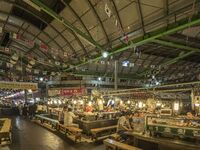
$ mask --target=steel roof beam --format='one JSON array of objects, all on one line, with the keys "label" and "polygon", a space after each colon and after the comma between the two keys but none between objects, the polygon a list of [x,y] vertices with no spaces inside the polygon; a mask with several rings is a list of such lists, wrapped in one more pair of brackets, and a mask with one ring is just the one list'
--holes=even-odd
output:
[{"label": "steel roof beam", "polygon": [[[72,73],[71,75],[78,76],[85,76],[100,77],[106,77],[104,76],[105,74],[104,73],[96,72],[74,72],[76,73]],[[130,79],[134,80],[141,79],[133,74],[125,74],[123,75],[119,75],[119,79]],[[113,78],[113,73],[109,73],[105,76],[108,77]]]},{"label": "steel roof beam", "polygon": [[[172,34],[177,32],[178,31],[188,28],[188,27],[200,24],[200,14],[198,14],[198,15],[192,18],[190,23],[189,21],[188,23],[188,18],[183,19],[166,27],[161,28],[153,32],[149,33],[148,32],[148,36],[143,36],[129,42],[132,44],[126,45],[123,44],[123,45],[113,49],[112,50],[109,54],[109,56],[122,52],[134,47],[143,45],[147,43],[149,43],[158,38]],[[97,55],[96,57],[86,62],[75,65],[74,67],[78,67],[89,63],[95,61],[99,60],[103,57],[101,55]],[[67,68],[63,70],[66,71],[68,71],[74,68]]]},{"label": "steel roof beam", "polygon": [[154,40],[153,41],[153,42],[159,44],[170,47],[178,48],[178,49],[191,51],[200,52],[200,49],[199,48],[195,48],[193,47],[187,46],[180,44],[172,42],[162,40],[156,39]]}]

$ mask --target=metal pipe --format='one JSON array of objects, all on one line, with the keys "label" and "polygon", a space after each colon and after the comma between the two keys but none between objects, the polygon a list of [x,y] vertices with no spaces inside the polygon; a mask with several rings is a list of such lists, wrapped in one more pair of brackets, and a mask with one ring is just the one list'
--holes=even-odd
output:
[{"label": "metal pipe", "polygon": [[178,89],[164,90],[159,90],[153,91],[151,88],[151,91],[147,91],[137,92],[125,92],[119,93],[109,94],[105,94],[102,96],[110,96],[125,95],[130,95],[136,93],[148,93],[163,92],[181,92],[192,91],[192,88],[187,88],[185,89]]},{"label": "metal pipe", "polygon": [[110,93],[108,92],[112,93],[110,92],[115,93],[115,92],[118,93],[116,92],[120,93],[118,92],[130,91],[145,90],[152,90],[152,89],[156,90],[158,88],[163,88],[176,86],[191,85],[196,84],[200,84],[200,81],[195,81],[193,82],[179,83],[173,84],[163,85],[155,87],[145,88],[139,88],[129,89],[119,90],[109,91],[106,93]]},{"label": "metal pipe", "polygon": [[179,49],[191,51],[200,52],[200,49],[199,48],[195,48],[190,46],[186,46],[181,44],[176,43],[169,41],[171,42],[167,41],[161,40],[156,39],[152,41],[155,43],[157,43],[165,46],[179,48]]},{"label": "metal pipe", "polygon": [[115,75],[114,82],[115,80],[114,85],[114,89],[117,90],[118,88],[118,61],[116,59],[115,64],[115,73],[114,71]]}]

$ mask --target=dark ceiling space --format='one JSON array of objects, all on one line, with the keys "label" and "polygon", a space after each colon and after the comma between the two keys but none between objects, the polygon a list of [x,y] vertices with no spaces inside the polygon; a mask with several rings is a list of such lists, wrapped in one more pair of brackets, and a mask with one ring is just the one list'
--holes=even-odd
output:
[{"label": "dark ceiling space", "polygon": [[[19,4],[15,6],[13,6],[11,14],[15,16],[23,18],[25,20],[26,20],[37,27],[42,30],[46,28],[48,24],[45,23],[52,23],[50,22],[54,19],[53,18],[45,13],[46,12],[39,11],[35,9],[26,3],[21,1],[22,0],[16,0],[16,4]],[[50,8],[57,13],[60,13],[65,7],[65,5],[59,0],[43,0],[42,2]],[[33,13],[30,13],[21,8],[28,8],[26,9]],[[39,17],[43,19],[43,20],[37,18]],[[68,4],[71,1],[67,1]]]}]

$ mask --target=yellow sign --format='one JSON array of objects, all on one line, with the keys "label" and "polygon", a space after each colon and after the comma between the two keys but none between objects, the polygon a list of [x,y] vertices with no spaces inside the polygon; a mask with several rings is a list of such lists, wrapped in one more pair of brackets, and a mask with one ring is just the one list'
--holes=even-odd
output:
[{"label": "yellow sign", "polygon": [[0,89],[26,89],[37,90],[38,88],[38,84],[37,83],[25,82],[6,82],[0,81]]}]

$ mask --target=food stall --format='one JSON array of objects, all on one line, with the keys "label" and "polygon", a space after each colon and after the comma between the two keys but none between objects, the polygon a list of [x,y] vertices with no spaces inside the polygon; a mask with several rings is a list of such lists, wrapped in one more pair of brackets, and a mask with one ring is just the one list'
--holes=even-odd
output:
[{"label": "food stall", "polygon": [[79,127],[84,130],[82,131],[88,135],[92,134],[91,133],[91,129],[98,128],[106,127],[110,126],[117,125],[118,117],[119,119],[120,113],[118,112],[98,112],[100,113],[84,114],[79,114],[79,117],[75,119],[74,120],[75,123],[79,124]]},{"label": "food stall", "polygon": [[150,135],[155,136],[166,136],[174,138],[174,137],[178,137],[182,139],[186,138],[190,138],[198,140],[199,138],[200,140],[200,120],[199,118],[189,119],[185,117],[180,117],[162,116],[161,117],[155,116],[146,116],[145,122],[146,130],[150,132]]}]

